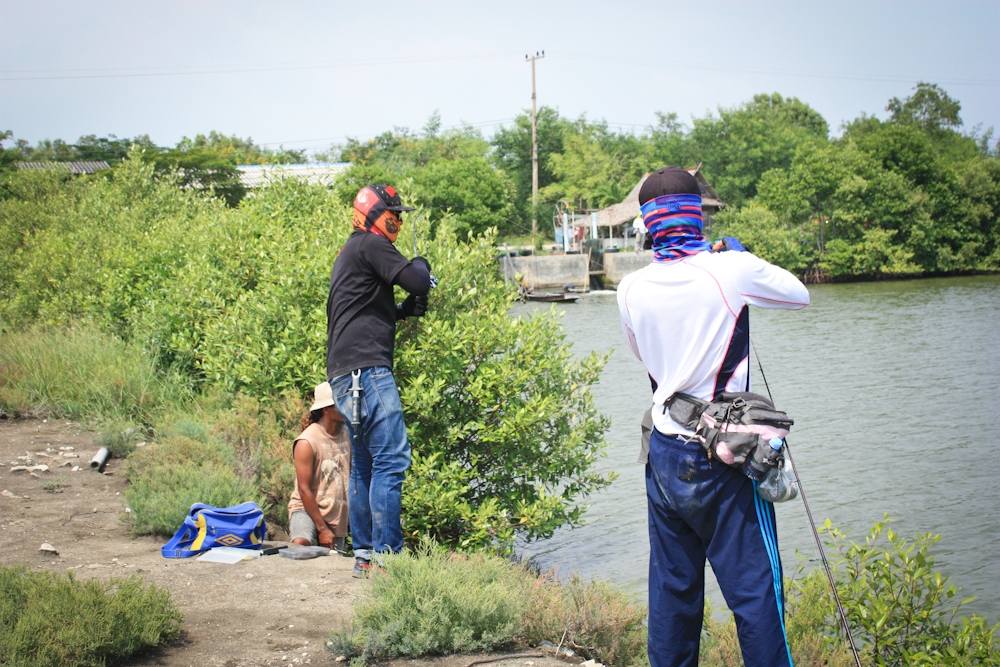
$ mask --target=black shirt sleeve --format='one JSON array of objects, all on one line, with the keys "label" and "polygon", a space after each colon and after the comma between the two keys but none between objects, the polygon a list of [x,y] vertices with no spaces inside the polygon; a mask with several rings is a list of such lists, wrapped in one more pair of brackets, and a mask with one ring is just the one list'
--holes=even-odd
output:
[{"label": "black shirt sleeve", "polygon": [[408,292],[417,296],[424,296],[428,294],[430,289],[430,275],[425,266],[421,263],[415,263],[411,261],[398,273],[395,282]]},{"label": "black shirt sleeve", "polygon": [[409,263],[389,240],[375,234],[369,234],[364,250],[364,258],[383,282],[388,285],[395,284],[399,274]]}]

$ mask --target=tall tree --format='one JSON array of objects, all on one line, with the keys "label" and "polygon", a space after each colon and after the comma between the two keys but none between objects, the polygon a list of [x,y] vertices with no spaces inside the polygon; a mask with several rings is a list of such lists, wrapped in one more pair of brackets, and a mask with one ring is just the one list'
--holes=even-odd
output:
[{"label": "tall tree", "polygon": [[342,148],[339,157],[342,161],[351,162],[356,165],[372,165],[379,164],[388,169],[397,171],[425,165],[436,159],[457,159],[486,156],[490,146],[475,128],[464,127],[446,131],[441,130],[439,117],[433,114],[424,127],[423,135],[417,135],[406,128],[397,128],[366,141],[350,138]]},{"label": "tall tree", "polygon": [[549,166],[556,180],[542,189],[542,197],[549,201],[561,200],[576,208],[599,208],[621,201],[648,167],[651,160],[649,142],[634,136],[610,132],[604,122],[592,123],[582,118],[564,131],[563,150],[549,156]]},{"label": "tall tree", "polygon": [[0,171],[11,168],[14,162],[18,160],[20,156],[18,151],[14,147],[8,148],[3,144],[13,139],[13,133],[9,130],[2,130],[0,133]]},{"label": "tall tree", "polygon": [[142,150],[141,155],[143,159],[154,164],[158,172],[171,171],[179,175],[180,185],[208,191],[224,200],[231,206],[236,206],[246,194],[246,188],[242,185],[234,158],[203,144],[202,146],[187,146],[183,148]]},{"label": "tall tree", "polygon": [[513,184],[505,173],[492,165],[482,156],[473,156],[458,160],[439,158],[413,171],[413,195],[421,208],[426,207],[432,211],[432,221],[436,222],[445,213],[450,213],[454,221],[453,229],[463,239],[470,233],[478,235],[495,226],[501,233],[509,233],[515,217]]},{"label": "tall tree", "polygon": [[895,97],[891,98],[885,109],[891,113],[891,119],[896,122],[916,124],[929,132],[939,132],[949,130],[956,130],[963,124],[960,116],[961,106],[959,102],[951,97],[938,85],[919,81],[911,95],[903,100]]},{"label": "tall tree", "polygon": [[102,160],[112,164],[118,163],[126,157],[130,149],[134,144],[146,149],[154,149],[155,146],[148,135],[140,135],[133,138],[119,138],[113,134],[103,137],[91,134],[82,136],[73,145],[76,155],[76,159],[83,160]]},{"label": "tall tree", "polygon": [[797,148],[804,143],[828,140],[828,125],[821,115],[806,104],[795,98],[785,98],[777,93],[757,95],[749,102],[733,109],[720,109],[718,117],[711,115],[695,120],[691,134],[692,150],[697,160],[704,163],[704,172],[724,200],[731,205],[737,205],[756,195],[758,179],[769,169],[788,167]]},{"label": "tall tree", "polygon": [[218,159],[236,164],[285,164],[305,161],[305,151],[281,148],[271,149],[256,145],[251,138],[242,138],[235,135],[228,135],[212,130],[207,135],[197,134],[193,138],[183,137],[174,148],[181,152],[198,152],[205,155],[214,154]]},{"label": "tall tree", "polygon": [[702,161],[694,152],[688,131],[683,124],[679,121],[676,113],[656,112],[656,122],[650,129],[647,140],[650,145],[650,151],[651,163],[646,169],[653,169],[665,166],[693,166]]},{"label": "tall tree", "polygon": [[[498,166],[509,174],[515,185],[516,205],[522,218],[527,218],[530,211],[531,187],[531,128],[530,113],[524,110],[515,120],[513,126],[502,128],[494,135],[492,143],[494,148],[493,157]],[[572,125],[570,121],[561,118],[557,110],[551,107],[543,106],[538,109],[536,118],[539,164],[539,188],[541,189],[555,181],[556,177],[550,163],[549,156],[563,152],[564,144],[564,131]],[[538,220],[543,220],[546,216],[540,212]]]}]

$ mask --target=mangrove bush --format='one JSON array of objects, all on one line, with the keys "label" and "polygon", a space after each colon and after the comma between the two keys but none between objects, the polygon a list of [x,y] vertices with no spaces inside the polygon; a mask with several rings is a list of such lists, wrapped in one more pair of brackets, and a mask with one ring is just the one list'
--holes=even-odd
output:
[{"label": "mangrove bush", "polygon": [[82,581],[72,576],[48,572],[31,572],[24,568],[0,566],[0,664],[22,667],[61,667],[67,665],[86,667],[102,667],[107,664],[119,664],[137,654],[177,637],[181,628],[181,615],[165,590],[146,584],[138,577],[105,581]]},{"label": "mangrove bush", "polygon": [[[85,319],[106,335],[145,350],[162,376],[179,375],[201,395],[247,396],[258,401],[257,412],[274,410],[287,394],[304,397],[325,377],[326,300],[330,267],[350,228],[350,210],[331,190],[291,180],[277,182],[230,208],[199,191],[181,188],[171,176],[162,176],[135,154],[103,177],[68,180],[21,172],[5,174],[0,204],[0,244],[11,251],[0,277],[0,327],[12,333],[33,326],[61,327]],[[591,391],[604,361],[596,355],[576,360],[554,314],[528,319],[509,316],[514,294],[496,272],[492,234],[461,236],[450,213],[404,227],[398,246],[409,255],[418,243],[442,283],[431,295],[428,316],[401,324],[397,345],[397,373],[414,451],[414,466],[406,487],[404,529],[410,541],[426,536],[463,548],[511,548],[515,532],[534,539],[581,520],[584,498],[610,481],[591,469],[603,447],[606,422],[594,406]],[[297,433],[283,417],[256,439],[228,441],[236,476],[276,503],[282,499],[273,486],[288,479],[288,464],[278,464],[264,477],[244,472],[264,453],[271,462]],[[162,531],[167,518],[158,515],[143,522],[141,504],[132,507],[143,530]],[[170,493],[170,485],[150,485],[151,475],[143,474],[142,494]],[[224,416],[216,412],[202,431]],[[166,473],[152,465],[153,476]]]}]

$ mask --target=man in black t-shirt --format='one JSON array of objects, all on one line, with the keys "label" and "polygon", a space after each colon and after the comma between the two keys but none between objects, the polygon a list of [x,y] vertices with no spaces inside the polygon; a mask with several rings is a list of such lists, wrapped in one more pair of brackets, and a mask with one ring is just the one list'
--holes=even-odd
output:
[{"label": "man in black t-shirt", "polygon": [[[359,191],[354,202],[353,231],[333,265],[327,308],[328,321],[327,374],[339,409],[345,416],[353,443],[349,496],[350,529],[355,557],[354,576],[365,576],[374,554],[399,552],[403,546],[400,516],[402,482],[410,463],[410,451],[400,401],[392,370],[396,322],[406,317],[423,315],[427,307],[427,296],[431,286],[430,265],[422,256],[408,261],[394,246],[402,221],[402,213],[414,209],[403,206],[397,191],[390,185],[369,185]],[[352,375],[357,375],[361,387],[360,424],[356,429],[352,424]],[[410,294],[401,304],[394,303],[393,286],[398,285]]]}]

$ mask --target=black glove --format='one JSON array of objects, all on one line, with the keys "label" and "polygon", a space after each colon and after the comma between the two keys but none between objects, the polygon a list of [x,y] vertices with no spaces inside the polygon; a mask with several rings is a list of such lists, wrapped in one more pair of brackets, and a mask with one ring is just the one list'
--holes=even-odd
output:
[{"label": "black glove", "polygon": [[726,236],[715,242],[712,247],[714,252],[731,251],[748,252],[742,243],[734,237]]},{"label": "black glove", "polygon": [[418,317],[422,316],[426,313],[428,305],[428,297],[409,294],[404,301],[396,306],[396,312],[397,320],[404,319],[407,317]]}]

